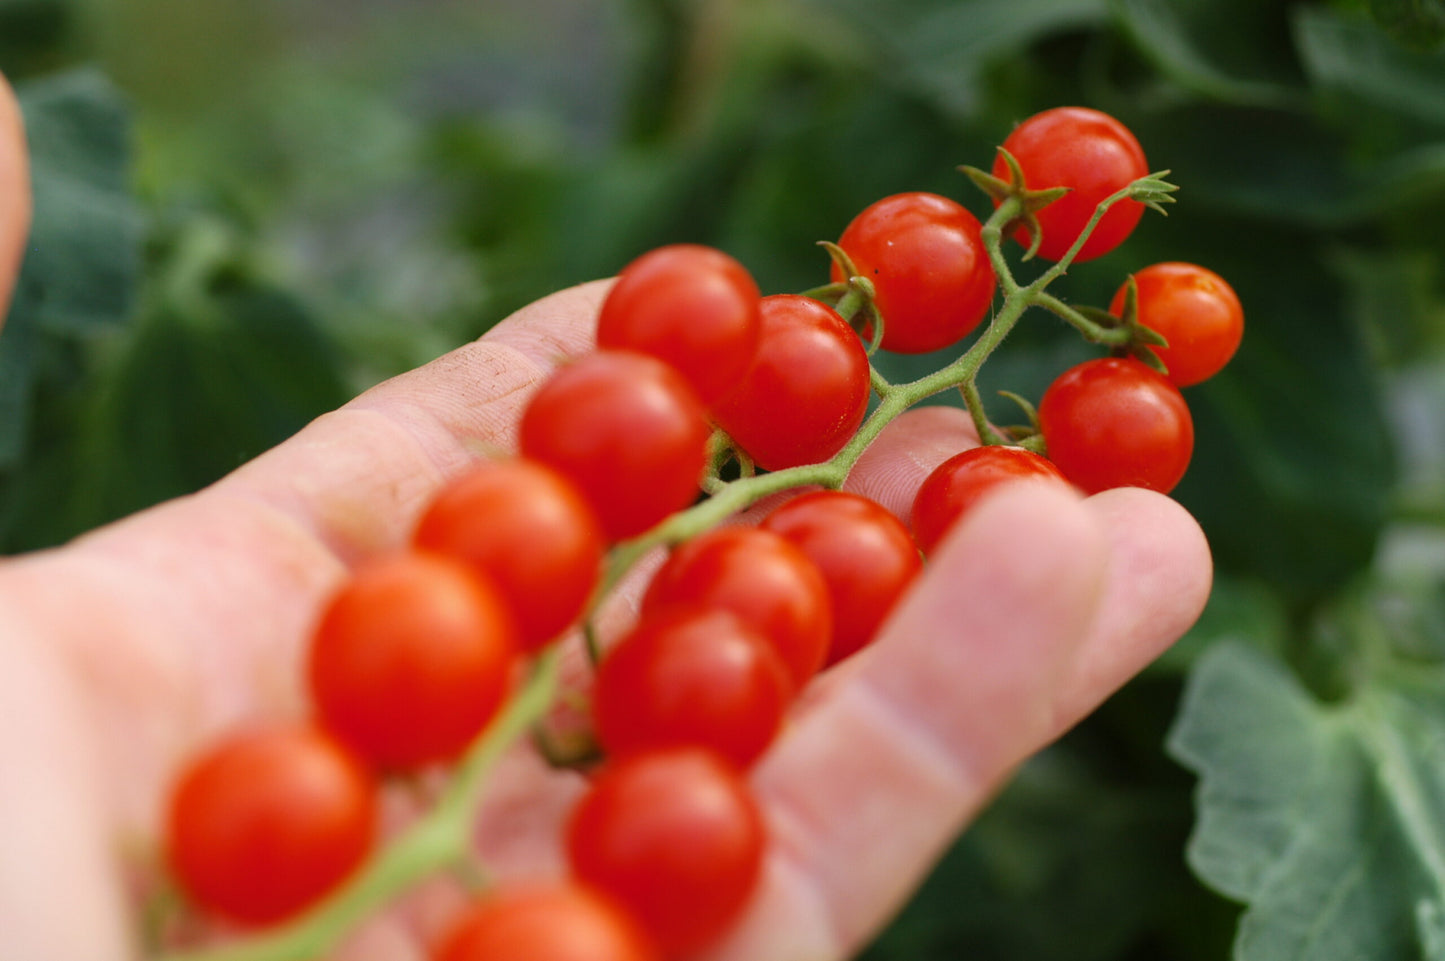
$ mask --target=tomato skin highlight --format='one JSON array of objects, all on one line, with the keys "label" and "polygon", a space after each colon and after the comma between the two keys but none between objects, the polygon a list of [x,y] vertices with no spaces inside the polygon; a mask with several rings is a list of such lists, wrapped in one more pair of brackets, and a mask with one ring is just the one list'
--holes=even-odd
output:
[{"label": "tomato skin highlight", "polygon": [[523,455],[552,467],[573,482],[592,507],[609,539],[620,540],[642,533],[671,514],[689,505],[698,495],[710,431],[703,406],[685,380],[669,366],[651,356],[625,351],[602,351],[560,367],[537,392],[524,412],[520,426],[520,445]]},{"label": "tomato skin highlight", "polygon": [[[1224,367],[1234,355],[1242,341],[1244,321],[1242,306],[1233,288],[1219,275],[1201,266],[1178,262],[1163,262],[1146,267],[1133,275],[1137,288],[1137,321],[1162,335],[1169,346],[1153,348],[1167,368],[1169,379],[1179,387],[1192,386],[1210,378]],[[1126,282],[1114,295],[1109,310],[1116,316],[1122,316],[1128,287]]]},{"label": "tomato skin highlight", "polygon": [[638,922],[668,958],[699,950],[722,935],[746,907],[761,872],[766,833],[760,812],[739,772],[711,752],[694,748],[642,753],[607,763],[601,770],[569,819],[565,844],[574,876],[613,899]]},{"label": "tomato skin highlight", "polygon": [[277,923],[303,910],[338,886],[362,864],[373,847],[378,815],[377,787],[367,770],[348,750],[323,732],[305,727],[268,727],[236,733],[209,748],[181,772],[169,801],[166,824],[166,855],[173,876],[193,902],[210,913],[250,927]]},{"label": "tomato skin highlight", "polygon": [[794,691],[800,690],[824,663],[833,629],[827,585],[821,573],[804,553],[780,535],[760,528],[733,527],[713,529],[677,547],[655,574],[644,595],[641,608],[643,617],[675,604],[696,604],[720,607],[729,611],[772,644],[787,667]]},{"label": "tomato skin highlight", "polygon": [[866,646],[922,567],[919,549],[906,526],[886,508],[860,495],[841,491],[813,491],[794,498],[772,512],[760,526],[783,536],[813,561],[827,584],[834,632],[824,666],[829,667]]},{"label": "tomato skin highlight", "polygon": [[584,498],[566,478],[541,463],[520,459],[485,462],[448,484],[434,497],[419,522],[412,541],[416,547],[464,562],[496,585],[513,614],[519,646],[534,652],[575,624],[598,581],[605,542],[601,527]]},{"label": "tomato skin highlight", "polygon": [[758,314],[759,288],[747,270],[731,256],[713,248],[689,243],[659,247],[638,257],[624,268],[603,302],[597,324],[597,343],[600,348],[631,350],[651,355],[669,364],[686,379],[704,404],[711,404],[732,389],[751,365],[759,342],[761,326]]},{"label": "tomato skin highlight", "polygon": [[1136,486],[1167,493],[1182,479],[1192,454],[1194,430],[1189,409],[1178,388],[1160,373],[1132,358],[1102,358],[1078,364],[1058,377],[1046,391],[1039,407],[1040,425],[1051,459],[1065,477],[1087,494],[1117,487]]},{"label": "tomato skin highlight", "polygon": [[665,748],[692,746],[708,748],[741,769],[750,766],[776,737],[790,698],[793,681],[774,647],[733,614],[723,609],[683,604],[649,614],[608,651],[597,672],[592,706],[599,740],[608,755],[614,757]]},{"label": "tomato skin highlight", "polygon": [[407,770],[456,757],[489,724],[510,688],[518,648],[510,611],[496,590],[464,564],[422,551],[379,557],[359,567],[329,601],[314,633],[307,668],[312,700],[322,724],[370,763],[384,769]]},{"label": "tomato skin highlight", "polygon": [[716,421],[761,468],[773,470],[825,461],[843,448],[862,422],[870,392],[869,363],[866,350],[855,332],[831,307],[802,295],[771,295],[761,300],[762,337],[754,363],[737,388],[713,407]]},{"label": "tomato skin highlight", "polygon": [[[953,200],[933,193],[911,192],[892,195],[869,205],[848,224],[837,244],[848,254],[859,274],[874,283],[877,304],[885,320],[881,349],[910,354],[929,352],[952,345],[976,328],[991,306],[997,281],[981,237],[981,224],[971,212]],[[847,279],[835,263],[831,273],[834,282]]]},{"label": "tomato skin highlight", "polygon": [[915,538],[925,554],[931,554],[944,537],[974,506],[982,497],[1000,485],[1027,481],[1067,485],[1064,476],[1050,460],[1023,448],[1004,445],[985,445],[966,450],[945,460],[926,477],[916,494],[912,510],[911,523]]},{"label": "tomato skin highlight", "polygon": [[[1149,173],[1144,153],[1133,133],[1110,115],[1084,107],[1058,107],[1038,113],[1019,124],[1005,139],[1003,146],[1020,164],[1028,190],[1042,190],[1063,186],[1071,190],[1036,213],[1043,237],[1037,255],[1049,261],[1059,261],[1078,238],[1093,215],[1098,203]],[[1143,214],[1144,206],[1129,198],[1114,204],[1101,220],[1073,262],[1081,263],[1109,253],[1130,235]],[[992,171],[995,177],[1008,181],[1010,173],[1002,155],[995,158]],[[1024,247],[1030,244],[1029,230],[1020,226],[1013,236]]]},{"label": "tomato skin highlight", "polygon": [[580,886],[559,884],[548,886],[533,885],[497,890],[486,894],[458,919],[431,956],[433,961],[632,961],[662,961],[661,957],[632,920],[603,897]]}]

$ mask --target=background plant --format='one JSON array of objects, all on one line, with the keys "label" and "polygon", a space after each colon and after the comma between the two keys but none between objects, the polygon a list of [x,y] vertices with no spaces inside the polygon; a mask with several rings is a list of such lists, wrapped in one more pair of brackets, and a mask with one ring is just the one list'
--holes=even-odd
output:
[{"label": "background plant", "polygon": [[[1193,467],[1175,494],[1205,525],[1219,565],[1217,592],[1200,626],[1163,661],[1031,766],[942,862],[933,880],[865,956],[876,961],[976,955],[1018,958],[1223,958],[1437,957],[1445,922],[1445,789],[1439,755],[1445,707],[1445,64],[1439,3],[1431,0],[658,0],[440,4],[135,0],[0,0],[0,66],[22,89],[36,161],[36,241],[0,345],[0,543],[8,552],[56,543],[109,518],[204,484],[376,379],[431,357],[550,289],[614,272],[644,249],[679,240],[713,244],[743,260],[768,292],[819,285],[828,261],[818,248],[867,203],[898,190],[935,190],[987,214],[956,165],[983,161],[1018,119],[1059,103],[1086,103],[1121,118],[1182,190],[1168,220],[1148,217],[1120,250],[1069,271],[1070,301],[1105,305],[1125,273],[1161,259],[1194,260],[1230,278],[1247,310],[1246,342],[1224,374],[1188,392],[1198,434]],[[1041,319],[1023,325],[985,370],[980,387],[1032,395],[1088,350]],[[894,381],[940,365],[927,357],[888,359]]]}]

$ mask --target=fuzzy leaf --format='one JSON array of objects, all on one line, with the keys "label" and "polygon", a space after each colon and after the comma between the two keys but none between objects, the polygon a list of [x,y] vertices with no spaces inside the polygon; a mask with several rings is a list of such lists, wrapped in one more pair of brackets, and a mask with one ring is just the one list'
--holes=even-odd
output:
[{"label": "fuzzy leaf", "polygon": [[1376,676],[1340,703],[1324,703],[1312,696],[1281,663],[1255,649],[1228,642],[1204,654],[1193,671],[1168,745],[1173,756],[1200,776],[1197,824],[1186,855],[1192,868],[1209,886],[1249,905],[1239,926],[1234,957],[1241,961],[1309,958],[1313,961],[1370,961],[1409,957],[1438,957],[1445,878],[1445,672],[1438,664]]},{"label": "fuzzy leaf", "polygon": [[34,216],[26,257],[0,344],[0,467],[14,467],[23,456],[30,419],[31,400],[46,337],[82,333],[121,322],[128,316],[137,282],[142,222],[138,207],[128,193],[129,113],[118,91],[100,74],[82,70],[23,85],[17,90],[26,122],[34,198]]}]

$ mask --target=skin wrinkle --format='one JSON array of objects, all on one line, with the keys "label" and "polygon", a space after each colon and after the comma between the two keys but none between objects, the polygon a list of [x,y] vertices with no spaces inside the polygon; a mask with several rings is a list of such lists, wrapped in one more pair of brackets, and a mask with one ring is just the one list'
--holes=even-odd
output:
[{"label": "skin wrinkle", "polygon": [[[152,724],[191,740],[200,735],[184,704],[261,714],[285,710],[286,690],[297,686],[287,671],[315,605],[345,571],[324,536],[340,512],[352,524],[329,542],[337,546],[397,543],[418,506],[428,490],[473,457],[476,437],[508,440],[528,387],[560,360],[584,353],[593,345],[592,324],[608,281],[560,292],[524,309],[483,339],[353,400],[347,415],[317,421],[299,436],[203,493],[124,521],[60,551],[1,568],[0,636],[13,627],[34,650],[59,632],[84,640],[90,655],[119,657],[128,645],[150,653],[131,666],[155,676],[94,681],[122,689],[99,693],[145,709],[100,721],[86,717],[73,721],[88,750],[115,764],[117,749],[143,749]],[[813,859],[770,859],[768,883],[777,900],[759,905],[734,942],[756,950],[730,956],[741,961],[835,959],[836,943],[812,954],[817,942],[837,939],[844,895],[828,888],[839,876],[807,876],[804,866],[844,852],[812,851]],[[489,802],[512,809],[513,817],[478,832],[481,849],[501,854],[500,874],[553,860],[528,853],[528,845],[557,845],[554,823],[567,808],[567,792],[520,763]],[[870,728],[888,758],[903,764],[918,749],[908,728],[873,717],[872,691],[852,691],[860,672],[826,678],[777,747],[803,752],[808,740],[826,758],[825,734],[831,712],[848,710]],[[944,452],[964,415],[955,412],[912,412],[899,423],[919,428],[910,435],[890,428],[896,464],[870,450],[850,481],[879,484],[900,511],[928,467],[918,451]],[[1063,701],[1079,705],[1103,699],[1102,680],[1136,669],[1166,637],[1124,619],[1115,622],[1130,632],[1124,650],[1110,650],[1100,634],[1094,663],[1061,680]],[[420,944],[445,907],[423,893],[399,915],[385,918],[377,943],[404,951],[413,930]],[[846,820],[848,796],[830,793],[826,770],[791,770],[783,758],[767,769],[779,790],[809,791],[840,804],[834,817]],[[919,623],[903,616],[890,623],[888,640],[864,666],[879,672],[906,660]],[[160,748],[142,767],[122,768],[120,779],[158,790],[178,759],[178,749]],[[856,903],[871,903],[866,892],[911,886],[922,869],[884,878],[851,875]],[[962,815],[902,809],[920,833],[939,830]],[[1157,597],[1163,623],[1178,623],[1195,598]],[[0,209],[0,254],[8,240],[21,247],[9,205]],[[221,639],[215,644],[195,643],[196,625],[210,618]],[[99,636],[94,627],[101,612],[116,619],[116,632]],[[1155,535],[1136,524],[1119,536],[1139,542]],[[1017,752],[1041,746],[1022,734],[1012,734]],[[6,137],[0,132],[0,197],[5,176]],[[936,577],[929,595],[951,592],[954,585]],[[236,658],[262,672],[254,675],[228,668]],[[124,949],[85,958],[120,959]],[[857,770],[871,773],[860,756],[851,758]],[[105,830],[98,810],[89,829]],[[1185,592],[1199,583],[1180,576]],[[68,681],[80,684],[79,666]]]},{"label": "skin wrinkle", "polygon": [[[932,862],[980,798],[992,792],[992,786],[971,782],[971,775],[927,727],[879,695],[877,688],[864,683],[842,686],[830,703],[827,723],[832,746],[812,738],[810,758],[800,759],[796,750],[786,756],[791,773],[778,788],[765,766],[757,775],[759,793],[770,806],[772,835],[769,855],[793,863],[801,873],[814,878],[838,878],[853,872],[865,876],[910,878],[920,859]],[[842,885],[830,889],[825,882],[816,886],[816,911],[822,922],[820,947],[837,948],[860,943],[881,918],[892,914],[904,901],[912,886],[901,882],[889,891],[850,891]],[[815,795],[798,772],[810,769],[836,782],[841,775],[860,786],[857,791],[844,791],[855,799],[845,820],[827,818],[829,798]],[[885,786],[907,783],[906,801],[911,810],[954,812],[955,823],[940,826],[929,817],[899,819],[899,798]]]}]

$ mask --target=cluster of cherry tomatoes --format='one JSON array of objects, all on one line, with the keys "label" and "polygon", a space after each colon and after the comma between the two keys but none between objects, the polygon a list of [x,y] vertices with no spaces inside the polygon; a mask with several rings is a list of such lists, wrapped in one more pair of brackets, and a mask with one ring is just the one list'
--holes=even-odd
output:
[{"label": "cluster of cherry tomatoes", "polygon": [[[305,663],[314,719],[307,725],[247,731],[212,747],[182,774],[169,807],[166,841],[170,870],[196,907],[243,925],[269,924],[300,913],[347,879],[374,853],[380,780],[455,762],[489,726],[539,652],[575,634],[598,602],[609,551],[696,504],[730,460],[774,473],[838,456],[863,423],[874,386],[865,342],[880,317],[882,349],[916,353],[948,347],[976,329],[993,307],[999,282],[977,218],[951,199],[910,192],[873,203],[846,228],[837,245],[874,292],[873,308],[847,319],[825,301],[799,295],[762,296],[747,270],[722,252],[690,244],[659,248],[630,263],[610,290],[597,319],[597,351],[562,365],[533,395],[520,421],[518,457],[483,461],[430,502],[405,548],[360,564],[320,611]],[[761,874],[768,835],[746,775],[782,730],[790,705],[815,674],[866,646],[949,529],[994,484],[1028,477],[1092,491],[1133,484],[1168,492],[1184,473],[1193,440],[1189,413],[1178,388],[1208,378],[1230,358],[1243,330],[1239,302],[1223,279],[1196,265],[1159,264],[1137,273],[1110,305],[1121,321],[1150,328],[1169,343],[1154,348],[1167,376],[1134,356],[1101,357],[1064,372],[1042,397],[1035,427],[1048,456],[1014,444],[985,444],[946,460],[920,487],[909,524],[858,494],[814,489],[788,500],[755,526],[718,526],[677,543],[647,585],[635,624],[602,651],[589,695],[592,730],[602,756],[567,826],[568,881],[488,892],[435,949],[440,961],[512,957],[561,961],[581,943],[592,961],[630,961],[683,956],[719,938],[744,910]],[[1007,228],[1047,260],[1066,256],[1101,200],[1148,173],[1138,143],[1120,123],[1094,111],[1066,107],[1026,120],[1004,143],[1029,190],[1065,186],[1071,191]],[[1143,208],[1130,200],[1109,209],[1074,259],[1101,256],[1127,237]]]}]

